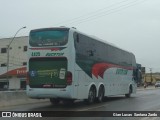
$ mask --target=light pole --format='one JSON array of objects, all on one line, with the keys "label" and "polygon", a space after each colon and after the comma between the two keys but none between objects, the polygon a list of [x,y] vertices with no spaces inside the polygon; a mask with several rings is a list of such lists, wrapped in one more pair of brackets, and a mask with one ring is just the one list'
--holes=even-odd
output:
[{"label": "light pole", "polygon": [[8,75],[9,67],[9,49],[11,44],[15,38],[19,31],[26,28],[26,26],[25,26],[21,28],[17,31],[12,39],[7,46],[7,76],[6,77],[8,81],[7,84],[7,90],[9,87],[9,73]]}]

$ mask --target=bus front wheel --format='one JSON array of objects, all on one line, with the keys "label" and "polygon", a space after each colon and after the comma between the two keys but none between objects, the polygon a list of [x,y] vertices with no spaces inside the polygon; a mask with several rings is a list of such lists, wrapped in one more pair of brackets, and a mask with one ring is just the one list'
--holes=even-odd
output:
[{"label": "bus front wheel", "polygon": [[126,95],[125,93],[125,97],[130,98],[131,96],[132,90],[132,86],[129,87],[129,91]]}]

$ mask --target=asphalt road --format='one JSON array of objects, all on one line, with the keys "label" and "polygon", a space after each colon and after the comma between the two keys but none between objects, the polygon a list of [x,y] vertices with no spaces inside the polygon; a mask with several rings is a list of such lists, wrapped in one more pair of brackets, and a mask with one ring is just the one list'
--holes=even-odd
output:
[{"label": "asphalt road", "polygon": [[[68,104],[64,104],[62,103],[58,105],[53,105],[49,102],[45,102],[34,104],[30,104],[15,106],[10,107],[0,108],[0,111],[53,111],[54,114],[54,111],[160,111],[160,88],[156,88],[158,89],[147,89],[138,90],[136,94],[132,95],[132,97],[130,98],[126,98],[123,96],[119,96],[107,98],[103,103],[96,103],[91,105],[87,105],[82,101],[77,101],[73,104],[72,105]],[[92,119],[93,120],[99,120],[103,119],[112,120],[125,120],[129,119],[134,120],[159,120],[160,118],[154,117],[76,117],[76,120],[80,120],[84,119],[88,120]],[[75,117],[55,117],[54,120],[56,119],[61,120],[67,120],[65,119],[71,120],[75,119]],[[53,120],[53,118],[45,118],[48,120],[48,119],[52,119]]]}]

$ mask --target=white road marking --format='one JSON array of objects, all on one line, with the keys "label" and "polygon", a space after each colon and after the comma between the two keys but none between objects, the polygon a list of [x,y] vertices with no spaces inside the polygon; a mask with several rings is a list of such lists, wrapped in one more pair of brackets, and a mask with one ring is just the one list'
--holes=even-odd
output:
[{"label": "white road marking", "polygon": [[81,109],[75,111],[87,111],[93,109],[102,108],[103,107],[107,107],[105,106],[109,104],[104,104],[106,105],[103,105],[92,107]]},{"label": "white road marking", "polygon": [[159,120],[159,118],[157,117],[145,117],[141,119],[139,120]]}]

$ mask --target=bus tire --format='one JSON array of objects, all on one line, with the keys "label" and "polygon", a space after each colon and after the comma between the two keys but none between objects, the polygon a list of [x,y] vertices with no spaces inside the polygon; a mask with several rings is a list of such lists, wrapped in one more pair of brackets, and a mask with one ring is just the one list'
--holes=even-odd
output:
[{"label": "bus tire", "polygon": [[59,99],[51,98],[50,97],[50,102],[55,105],[59,103],[61,101]]},{"label": "bus tire", "polygon": [[88,99],[87,99],[84,101],[88,104],[90,104],[94,103],[96,96],[96,88],[93,86],[92,86],[89,91],[88,95]]},{"label": "bus tire", "polygon": [[104,98],[104,87],[105,86],[101,85],[98,92],[97,102],[100,102],[98,103],[103,102]]},{"label": "bus tire", "polygon": [[132,93],[132,86],[129,87],[129,91],[126,95],[125,93],[125,97],[130,98]]}]

